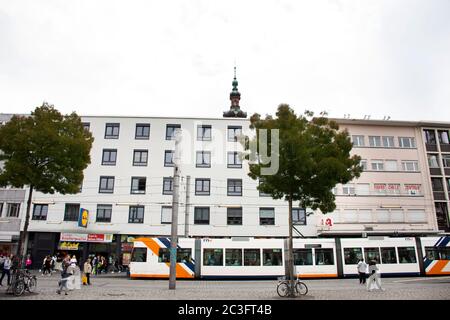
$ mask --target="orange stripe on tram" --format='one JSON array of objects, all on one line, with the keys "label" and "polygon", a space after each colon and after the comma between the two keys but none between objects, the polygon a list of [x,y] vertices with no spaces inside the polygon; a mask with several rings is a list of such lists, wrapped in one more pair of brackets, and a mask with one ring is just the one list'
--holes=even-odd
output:
[{"label": "orange stripe on tram", "polygon": [[450,274],[450,272],[448,272],[442,271],[447,264],[448,262],[449,264],[450,260],[438,260],[438,262],[433,266],[431,270],[426,273],[429,275],[439,275]]},{"label": "orange stripe on tram", "polygon": [[[180,263],[177,263],[176,266],[176,277],[179,278],[194,278],[194,275],[188,272],[182,267]],[[170,269],[170,262],[166,262],[166,264]]]},{"label": "orange stripe on tram", "polygon": [[297,276],[301,279],[308,278],[336,278],[338,277],[337,274],[300,274]]},{"label": "orange stripe on tram", "polygon": [[160,247],[152,238],[138,238],[134,240],[136,241],[140,241],[144,243],[155,255],[159,255],[159,251]]}]

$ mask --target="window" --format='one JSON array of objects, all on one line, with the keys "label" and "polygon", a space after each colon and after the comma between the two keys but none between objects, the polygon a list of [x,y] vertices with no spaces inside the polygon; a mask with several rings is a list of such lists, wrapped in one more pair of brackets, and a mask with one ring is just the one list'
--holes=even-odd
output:
[{"label": "window", "polygon": [[379,248],[364,248],[365,258],[366,263],[370,262],[371,260],[375,260],[378,265],[380,262],[380,255]]},{"label": "window", "polygon": [[260,208],[259,212],[260,216],[260,225],[275,225],[275,217],[274,208]]},{"label": "window", "polygon": [[[262,192],[264,191],[259,190],[259,196],[264,197],[270,197],[271,195],[267,193]],[[264,183],[264,179],[262,178],[260,178],[259,181],[259,186]]]},{"label": "window", "polygon": [[370,184],[357,184],[356,187],[356,194],[359,195],[369,195],[370,193]]},{"label": "window", "polygon": [[421,193],[421,185],[415,184],[405,184],[405,190],[408,195],[420,195]]},{"label": "window", "polygon": [[164,162],[164,166],[166,167],[170,167],[174,166],[173,157],[174,159],[174,150],[166,150],[165,153]]},{"label": "window", "polygon": [[116,165],[117,155],[117,149],[103,149],[102,160],[102,165]]},{"label": "window", "polygon": [[370,147],[381,147],[382,145],[382,141],[380,136],[369,136],[369,143]]},{"label": "window", "polygon": [[78,221],[79,216],[80,206],[79,204],[69,204],[69,203],[65,205],[65,208],[64,221]]},{"label": "window", "polygon": [[203,265],[206,266],[223,266],[223,249],[204,249],[203,256]]},{"label": "window", "polygon": [[399,142],[399,147],[402,148],[414,148],[416,147],[415,143],[415,139],[412,137],[400,137],[398,138]]},{"label": "window", "polygon": [[129,209],[129,218],[128,222],[131,223],[143,223],[144,221],[144,206],[130,206]]},{"label": "window", "polygon": [[444,188],[443,183],[441,178],[431,178],[432,186],[432,190],[435,191],[444,191]]},{"label": "window", "polygon": [[181,125],[179,124],[168,124],[166,127],[166,140],[174,140],[175,138],[175,136],[176,130],[181,128]]},{"label": "window", "polygon": [[395,160],[386,160],[384,164],[385,164],[385,170],[388,171],[396,171],[398,170],[397,165],[397,161]]},{"label": "window", "polygon": [[209,151],[197,151],[196,154],[196,167],[204,167],[208,168],[211,167],[211,152]]},{"label": "window", "polygon": [[361,166],[363,171],[367,171],[367,160],[361,160],[360,162],[360,166]]},{"label": "window", "polygon": [[200,179],[195,179],[195,195],[210,195],[210,179],[202,179],[198,178]]},{"label": "window", "polygon": [[283,261],[282,260],[282,249],[263,249],[263,265],[266,266],[281,266]]},{"label": "window", "polygon": [[163,194],[166,195],[172,195],[173,193],[173,178],[171,177],[164,177],[163,180]]},{"label": "window", "polygon": [[349,265],[352,264],[356,265],[362,257],[362,249],[360,248],[344,248],[344,258],[345,264]]},{"label": "window", "polygon": [[293,222],[293,224],[300,225],[306,225],[306,213],[305,209],[301,208],[292,208],[292,212],[293,218],[292,216]]},{"label": "window", "polygon": [[6,216],[9,217],[19,217],[20,211],[20,203],[7,203]]},{"label": "window", "polygon": [[200,141],[211,141],[211,125],[198,125],[197,128],[197,140]]},{"label": "window", "polygon": [[446,168],[450,168],[450,154],[442,154],[442,159],[443,167]]},{"label": "window", "polygon": [[414,247],[398,247],[397,249],[398,251],[399,263],[417,263],[416,255]]},{"label": "window", "polygon": [[[183,248],[177,248],[177,253],[176,262],[181,263],[185,263],[192,262],[192,250],[189,248],[181,249]],[[158,262],[161,263],[169,263],[170,261],[170,248],[159,248],[158,257]]]},{"label": "window", "polygon": [[242,180],[240,179],[228,179],[227,182],[227,195],[230,196],[242,196]]},{"label": "window", "polygon": [[133,155],[133,166],[147,166],[148,158],[148,150],[134,150]]},{"label": "window", "polygon": [[225,265],[228,266],[242,266],[242,249],[225,249]]},{"label": "window", "polygon": [[150,124],[136,124],[135,135],[135,139],[149,140],[150,128]]},{"label": "window", "polygon": [[112,210],[112,205],[110,204],[106,204],[102,205],[101,204],[97,205],[97,211],[96,222],[111,222]]},{"label": "window", "polygon": [[402,165],[403,171],[412,171],[416,172],[419,171],[418,162],[419,161],[402,161]]},{"label": "window", "polygon": [[243,216],[242,211],[242,207],[238,208],[227,208],[227,225],[242,225],[243,218],[241,217]]},{"label": "window", "polygon": [[242,160],[241,162],[240,156],[238,152],[228,152],[228,168],[242,168]]},{"label": "window", "polygon": [[446,129],[445,131],[439,130],[438,133],[439,140],[440,144],[450,144],[449,135],[449,133]]},{"label": "window", "polygon": [[131,262],[146,262],[147,260],[147,248],[133,248],[131,259]]},{"label": "window", "polygon": [[237,141],[238,137],[242,134],[242,126],[228,126],[227,137],[228,135],[228,141],[234,142]]},{"label": "window", "polygon": [[316,265],[334,265],[334,260],[333,249],[315,249],[316,263]]},{"label": "window", "polygon": [[400,194],[400,184],[388,184],[387,187],[387,192],[390,194]]},{"label": "window", "polygon": [[119,138],[119,134],[120,124],[118,123],[108,123],[106,124],[105,133],[105,139],[117,139]]},{"label": "window", "polygon": [[293,249],[294,261],[294,265],[313,265],[312,250],[313,249]]},{"label": "window", "polygon": [[172,218],[172,207],[170,206],[162,206],[161,213],[161,224],[171,224]]},{"label": "window", "polygon": [[382,184],[376,183],[375,182],[374,187],[375,194],[382,195],[386,194],[386,184]]},{"label": "window", "polygon": [[261,265],[260,256],[260,249],[244,249],[244,266],[259,266]]},{"label": "window", "polygon": [[90,123],[88,122],[83,122],[82,124],[83,126],[83,128],[85,131],[89,131],[90,129]]},{"label": "window", "polygon": [[430,260],[450,260],[450,247],[425,247],[426,258]]},{"label": "window", "polygon": [[429,154],[427,155],[428,159],[428,163],[430,168],[439,168],[438,157],[438,155],[436,154]]},{"label": "window", "polygon": [[208,207],[195,207],[194,210],[194,224],[209,224],[210,210],[210,208]]},{"label": "window", "polygon": [[384,169],[384,164],[382,160],[374,160],[371,162],[371,166],[372,170],[377,171],[383,171]]},{"label": "window", "polygon": [[132,177],[131,182],[131,194],[145,194],[146,190],[146,177]]},{"label": "window", "polygon": [[396,252],[394,247],[387,247],[389,248],[383,247],[381,249],[381,260],[383,264],[396,264],[397,262]]},{"label": "window", "polygon": [[[33,213],[32,220],[46,220],[47,218],[48,209],[48,205],[46,204],[35,204],[33,209]],[[0,213],[1,215],[1,211]]]},{"label": "window", "polygon": [[99,189],[99,193],[113,193],[114,187],[114,182],[115,178],[111,176],[101,176],[100,179]]},{"label": "window", "polygon": [[3,207],[3,203],[0,203],[0,217],[2,217]]},{"label": "window", "polygon": [[435,131],[433,130],[424,130],[424,132],[425,140],[426,144],[436,144],[436,140]]},{"label": "window", "polygon": [[364,136],[362,135],[352,135],[352,138],[353,146],[358,147],[366,146],[365,145],[364,140]]},{"label": "window", "polygon": [[347,184],[342,186],[343,190],[343,194],[346,195],[355,195],[355,186],[352,184]]},{"label": "window", "polygon": [[395,147],[394,142],[394,137],[392,136],[383,136],[382,138],[383,142],[383,146],[386,148],[391,148]]}]

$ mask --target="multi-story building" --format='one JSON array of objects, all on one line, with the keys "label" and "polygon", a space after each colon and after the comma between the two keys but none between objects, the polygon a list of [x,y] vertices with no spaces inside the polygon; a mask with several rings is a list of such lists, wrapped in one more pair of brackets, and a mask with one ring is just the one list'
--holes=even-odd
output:
[{"label": "multi-story building", "polygon": [[[133,238],[137,236],[170,236],[173,183],[173,162],[176,128],[182,128],[181,159],[181,179],[178,233],[188,237],[284,237],[288,235],[288,205],[282,200],[275,200],[257,190],[258,182],[248,177],[248,165],[240,160],[239,153],[244,150],[235,137],[249,132],[249,121],[239,107],[240,96],[235,78],[230,99],[233,105],[223,118],[117,117],[105,116],[82,116],[85,127],[95,138],[91,152],[91,163],[84,172],[84,179],[80,192],[74,195],[44,194],[37,192],[33,195],[29,250],[38,265],[43,256],[57,250],[68,250],[84,258],[90,253],[123,256],[124,260],[128,260]],[[437,144],[436,150],[431,150],[424,140],[423,130],[431,128],[438,134],[449,132],[450,124],[371,120],[335,119],[343,129],[348,130],[354,144],[353,153],[361,156],[364,170],[360,178],[345,185],[335,187],[337,210],[326,215],[294,207],[295,235],[307,237],[329,236],[402,235],[425,235],[448,231],[448,213],[447,209],[449,198],[448,158],[445,143]],[[438,173],[433,166],[428,167],[430,153],[438,154],[443,163]],[[87,227],[78,226],[80,208],[89,211]],[[14,209],[5,209],[13,202],[0,197],[3,214]],[[22,189],[20,196],[21,211],[17,215],[24,217],[25,193]],[[436,176],[446,185],[440,189],[434,185]]]}]

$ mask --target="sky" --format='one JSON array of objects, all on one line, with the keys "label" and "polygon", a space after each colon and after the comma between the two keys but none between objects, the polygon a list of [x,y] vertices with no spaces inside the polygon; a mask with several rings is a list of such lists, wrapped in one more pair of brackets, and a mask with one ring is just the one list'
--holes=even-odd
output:
[{"label": "sky", "polygon": [[113,115],[136,116],[205,117],[219,118],[230,107],[229,94],[232,88],[233,69],[236,64],[242,109],[248,113],[274,114],[279,103],[288,103],[298,114],[307,109],[317,112],[327,111],[330,117],[343,118],[346,113],[352,118],[362,118],[369,114],[373,120],[390,116],[392,120],[433,120],[450,122],[450,0],[316,0],[312,1],[288,0],[176,0],[166,1],[136,0],[118,1],[108,0],[46,1],[0,0],[0,113],[28,113],[45,101],[53,105],[63,113],[76,112],[80,115]]}]

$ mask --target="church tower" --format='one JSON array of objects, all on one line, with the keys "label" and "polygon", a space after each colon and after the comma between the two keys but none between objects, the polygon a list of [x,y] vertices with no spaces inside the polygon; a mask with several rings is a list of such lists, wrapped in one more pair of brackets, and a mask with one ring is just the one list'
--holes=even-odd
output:
[{"label": "church tower", "polygon": [[236,67],[234,67],[234,79],[232,83],[233,89],[232,87],[232,92],[230,93],[230,97],[231,103],[230,110],[223,113],[223,117],[247,118],[247,113],[240,110],[239,101],[240,103],[240,94],[237,87],[238,87],[238,82],[236,78]]}]

